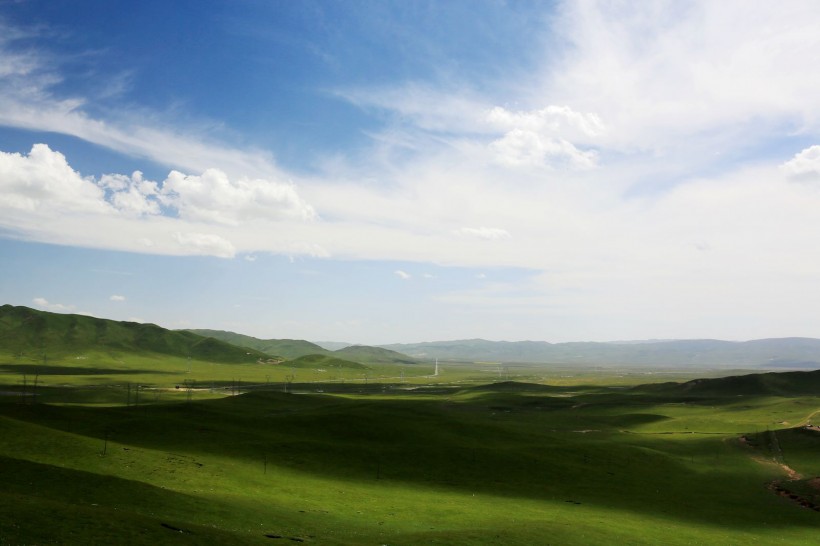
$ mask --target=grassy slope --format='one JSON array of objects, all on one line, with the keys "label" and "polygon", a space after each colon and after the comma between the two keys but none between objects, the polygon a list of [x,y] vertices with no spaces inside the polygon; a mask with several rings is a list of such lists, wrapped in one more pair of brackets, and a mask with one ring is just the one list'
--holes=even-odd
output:
[{"label": "grassy slope", "polygon": [[409,365],[419,363],[416,359],[395,351],[377,347],[358,345],[348,346],[335,351],[329,351],[313,343],[304,340],[276,339],[263,340],[237,333],[214,330],[188,330],[192,332],[209,336],[239,346],[252,348],[273,355],[281,356],[291,360],[310,355],[322,355],[365,364],[382,365]]},{"label": "grassy slope", "polygon": [[49,313],[28,308],[3,305],[0,309],[0,351],[28,362],[56,361],[94,356],[94,361],[116,361],[127,355],[154,355],[193,359],[209,362],[242,363],[253,362],[268,355],[249,349],[237,347],[215,339],[203,337],[190,332],[171,331],[152,324],[113,321],[80,315]]},{"label": "grassy slope", "polygon": [[280,356],[287,359],[293,359],[311,354],[326,354],[330,352],[315,344],[304,340],[280,339],[269,339],[265,340],[232,332],[217,330],[201,329],[197,330],[187,330],[194,333],[218,339],[237,346],[251,348],[275,356]]},{"label": "grassy slope", "polygon": [[[820,449],[816,435],[790,439],[789,426],[820,408],[818,397],[781,396],[674,392],[573,384],[554,386],[506,382],[495,385],[412,390],[371,386],[370,394],[333,395],[310,396],[265,392],[195,403],[101,408],[22,404],[18,398],[0,399],[0,475],[0,543],[244,543],[271,544],[265,533],[325,544],[417,544],[433,542],[467,544],[590,544],[613,543],[650,544],[813,544],[820,529],[819,514],[798,508],[767,490],[764,483],[781,475],[777,466],[760,464],[751,456],[767,456],[737,442],[738,435],[767,427],[778,428],[784,455],[801,472],[817,472],[810,455]],[[108,435],[106,455],[99,455]]]},{"label": "grassy slope", "polygon": [[820,393],[820,370],[801,372],[788,372],[751,374],[708,379],[697,379],[684,383],[671,383],[660,385],[637,387],[637,389],[645,389],[672,394],[713,395],[731,396],[754,395],[792,396],[797,395],[811,395]]},{"label": "grassy slope", "polygon": [[337,369],[366,370],[370,368],[361,363],[343,359],[328,355],[310,354],[288,361],[285,365],[290,367],[314,369]]},{"label": "grassy slope", "polygon": [[371,364],[386,364],[407,365],[418,364],[417,360],[404,354],[383,348],[357,345],[353,345],[333,352],[332,354],[340,358]]}]

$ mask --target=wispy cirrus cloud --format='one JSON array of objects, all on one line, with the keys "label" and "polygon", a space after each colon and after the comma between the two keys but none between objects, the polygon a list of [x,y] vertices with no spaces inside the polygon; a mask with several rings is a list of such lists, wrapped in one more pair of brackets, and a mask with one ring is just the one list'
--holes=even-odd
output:
[{"label": "wispy cirrus cloud", "polygon": [[[29,44],[44,30],[22,29],[0,19],[0,125],[65,134],[132,156],[145,158],[163,165],[199,172],[217,166],[232,176],[262,178],[281,176],[281,172],[269,152],[232,147],[220,142],[209,140],[202,128],[176,120],[164,122],[160,113],[135,105],[121,104],[118,108],[109,110],[105,119],[89,112],[90,98],[76,95],[64,96],[55,90],[64,79],[59,57]],[[104,87],[121,85],[121,76],[112,76],[99,82]],[[16,46],[23,40],[27,45]]]}]

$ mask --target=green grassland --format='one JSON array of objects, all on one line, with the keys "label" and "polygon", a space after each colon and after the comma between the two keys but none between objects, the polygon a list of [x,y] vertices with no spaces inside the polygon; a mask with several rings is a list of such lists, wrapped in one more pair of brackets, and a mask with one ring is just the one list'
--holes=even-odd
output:
[{"label": "green grassland", "polygon": [[[251,363],[229,364],[195,361],[189,374],[187,358],[154,359],[138,355],[116,368],[96,368],[86,361],[64,362],[42,370],[35,396],[30,372],[24,394],[19,361],[3,358],[0,406],[0,544],[150,544],[268,544],[302,542],[320,544],[817,544],[820,514],[772,491],[767,484],[787,478],[778,457],[805,477],[790,488],[811,495],[808,479],[819,474],[820,434],[799,427],[820,408],[820,398],[800,390],[818,375],[779,374],[771,386],[750,393],[743,378],[718,389],[671,383],[669,374],[654,376],[626,371],[608,377],[594,371],[521,367],[499,371],[497,365],[449,366],[438,377],[399,375],[397,368],[363,369],[340,368],[336,381],[315,370]],[[292,373],[298,377],[289,384],[272,379]],[[773,431],[779,441],[779,453],[766,440]],[[184,380],[195,377],[197,386],[188,390]],[[130,394],[123,379],[133,382]]]}]

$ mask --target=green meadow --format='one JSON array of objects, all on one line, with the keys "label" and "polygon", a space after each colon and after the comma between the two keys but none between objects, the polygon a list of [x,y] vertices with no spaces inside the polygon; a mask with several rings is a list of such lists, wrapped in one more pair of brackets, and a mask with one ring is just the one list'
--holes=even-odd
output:
[{"label": "green meadow", "polygon": [[298,542],[324,544],[817,544],[820,526],[814,477],[820,475],[820,433],[805,428],[820,409],[818,372],[760,376],[751,387],[746,379],[709,379],[687,383],[708,373],[581,370],[548,366],[447,363],[435,377],[433,363],[353,366],[317,358],[298,363],[218,362],[182,357],[110,353],[48,359],[7,352],[0,360],[0,473],[0,544],[282,544]]}]

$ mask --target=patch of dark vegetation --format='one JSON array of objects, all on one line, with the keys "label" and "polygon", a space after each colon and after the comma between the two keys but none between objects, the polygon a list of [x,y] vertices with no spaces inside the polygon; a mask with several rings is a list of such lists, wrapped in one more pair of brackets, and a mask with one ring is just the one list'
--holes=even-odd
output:
[{"label": "patch of dark vegetation", "polygon": [[476,391],[509,392],[522,393],[535,392],[563,392],[567,388],[540,384],[515,381],[503,381],[494,383],[470,387],[464,390]]},{"label": "patch of dark vegetation", "polygon": [[815,395],[820,389],[820,370],[813,371],[774,372],[717,378],[697,379],[682,383],[666,383],[650,385],[641,385],[633,388],[632,391],[640,391],[666,395],[680,394],[729,396],[727,395],[764,396],[769,395],[782,396]]},{"label": "patch of dark vegetation", "polygon": [[266,538],[275,539],[286,539],[295,542],[305,542],[305,539],[300,537],[286,537],[282,535],[272,534],[266,534],[264,535]]},{"label": "patch of dark vegetation", "polygon": [[87,367],[63,366],[45,366],[37,364],[0,364],[0,372],[4,372],[20,374],[24,373],[29,374],[37,373],[42,376],[49,375],[109,375],[132,374],[144,374],[171,375],[175,372],[130,368],[126,369]]},{"label": "patch of dark vegetation", "polygon": [[768,487],[778,495],[787,499],[799,505],[804,508],[815,511],[820,512],[820,506],[807,497],[797,493],[791,489],[787,488],[780,481],[774,481]]},{"label": "patch of dark vegetation", "polygon": [[172,531],[189,534],[191,533],[190,531],[180,528],[171,525],[163,522],[161,526]]}]

